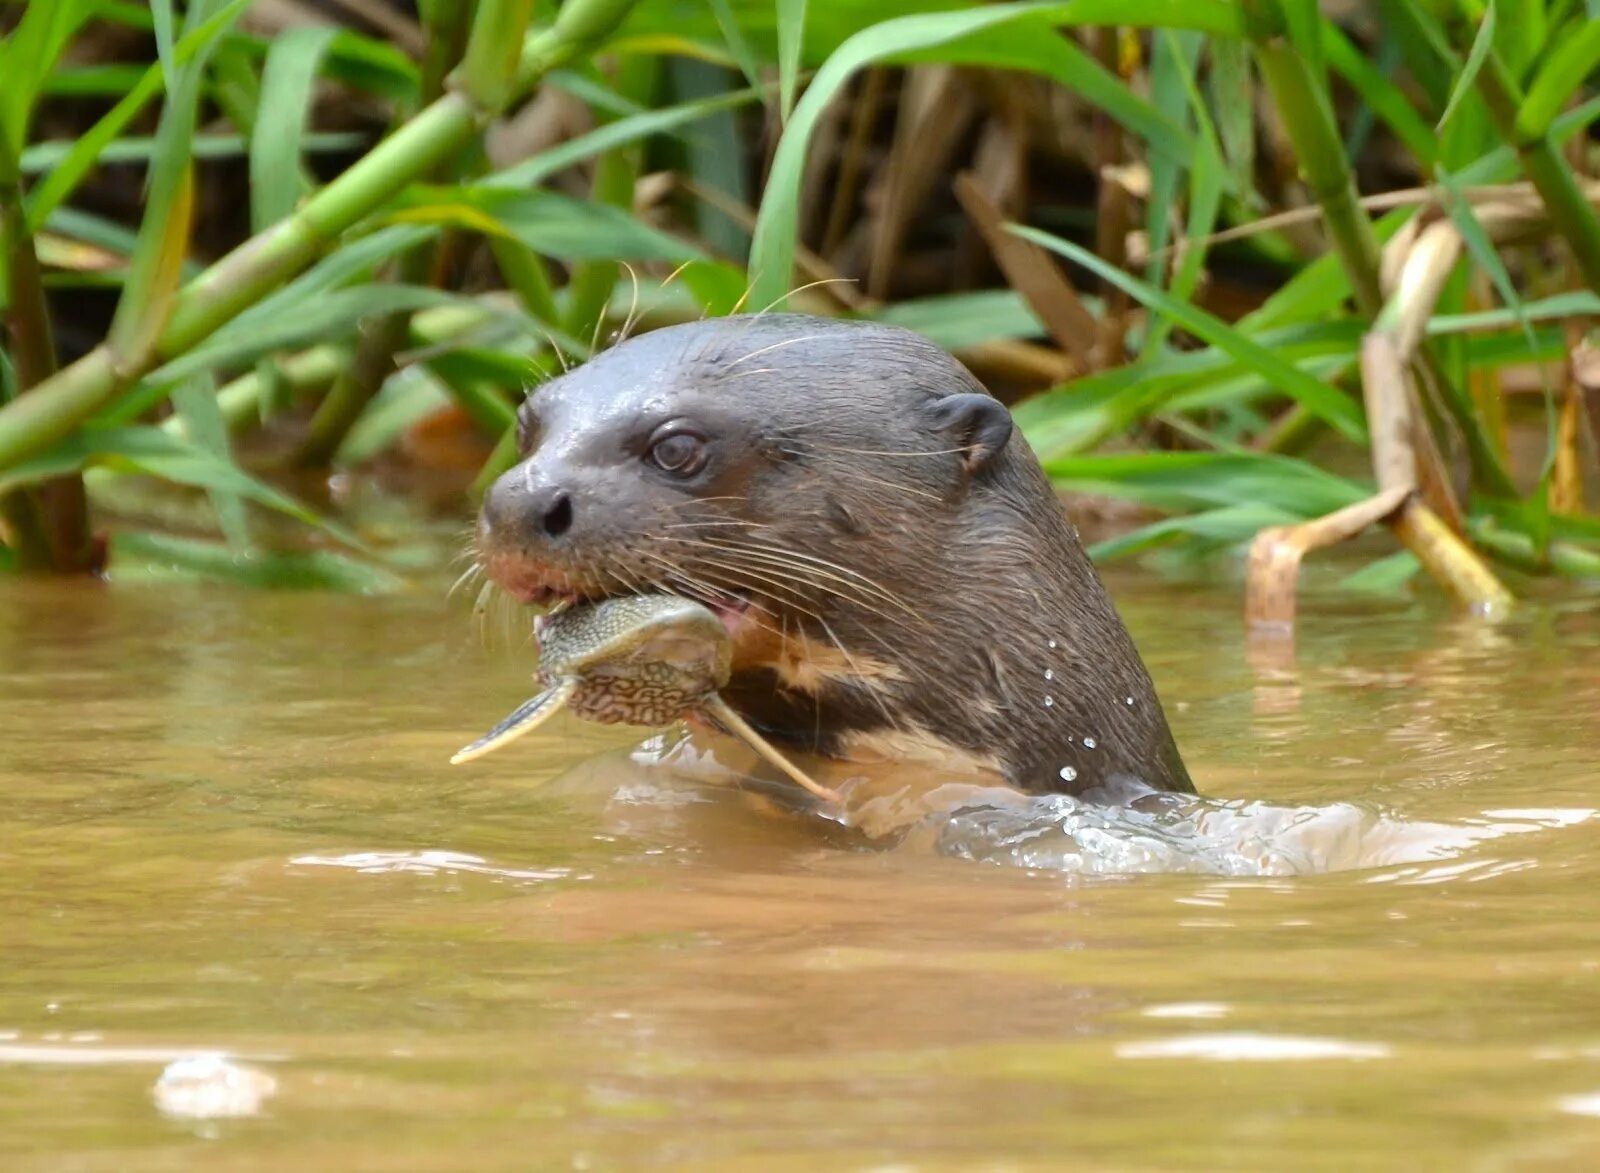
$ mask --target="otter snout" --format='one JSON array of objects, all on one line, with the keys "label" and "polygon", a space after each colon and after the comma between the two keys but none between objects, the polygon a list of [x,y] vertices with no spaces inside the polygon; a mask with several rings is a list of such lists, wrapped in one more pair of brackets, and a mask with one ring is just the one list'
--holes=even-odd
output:
[{"label": "otter snout", "polygon": [[530,460],[513,468],[496,480],[485,497],[480,522],[483,539],[495,543],[503,541],[543,543],[560,541],[572,529],[575,509],[573,493],[565,486],[537,475]]},{"label": "otter snout", "polygon": [[530,603],[547,603],[576,589],[563,565],[569,558],[582,496],[560,480],[545,474],[529,459],[497,478],[485,497],[478,522],[478,542],[482,563],[490,579],[512,594]]}]

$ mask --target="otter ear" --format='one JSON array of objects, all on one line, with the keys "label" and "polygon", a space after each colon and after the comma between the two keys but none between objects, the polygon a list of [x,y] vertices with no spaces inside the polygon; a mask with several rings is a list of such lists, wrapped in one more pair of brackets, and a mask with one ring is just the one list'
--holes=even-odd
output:
[{"label": "otter ear", "polygon": [[927,409],[932,422],[952,440],[953,446],[961,449],[964,470],[970,475],[988,466],[1003,450],[1013,430],[1013,419],[1003,404],[988,395],[976,393],[961,393],[934,400]]}]

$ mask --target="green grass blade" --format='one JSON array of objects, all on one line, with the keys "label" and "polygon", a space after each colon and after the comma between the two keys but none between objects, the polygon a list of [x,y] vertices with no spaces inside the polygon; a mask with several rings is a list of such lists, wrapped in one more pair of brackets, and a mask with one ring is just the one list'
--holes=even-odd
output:
[{"label": "green grass blade", "polygon": [[1488,0],[1483,19],[1478,29],[1461,73],[1456,77],[1448,103],[1436,126],[1436,132],[1442,134],[1463,101],[1473,90],[1477,77],[1493,47],[1496,18],[1495,0]]},{"label": "green grass blade", "polygon": [[969,10],[907,16],[877,24],[851,36],[820,68],[797,105],[775,153],[755,231],[751,255],[752,305],[777,304],[787,296],[791,285],[803,172],[812,135],[825,109],[856,71],[868,65],[943,45],[942,58],[954,63],[966,63],[961,47],[964,40],[987,29],[1016,21],[1033,22],[1040,38],[1057,38],[1053,24],[1104,23],[1168,25],[1241,36],[1244,20],[1237,6],[1198,0],[1079,0],[1065,4],[997,4]]},{"label": "green grass blade", "polygon": [[525,191],[567,168],[617,147],[637,142],[653,135],[670,132],[720,112],[735,110],[760,100],[761,92],[747,89],[618,119],[486,177],[478,186]]},{"label": "green grass blade", "polygon": [[1530,142],[1542,137],[1571,99],[1600,64],[1600,19],[1591,18],[1577,22],[1580,26],[1573,34],[1560,41],[1527,90],[1515,124],[1519,141]]},{"label": "green grass blade", "polygon": [[1371,493],[1363,485],[1294,458],[1254,452],[1144,452],[1127,454],[1082,456],[1044,461],[1045,470],[1058,486],[1084,492],[1099,493],[1173,511],[1270,503],[1276,508],[1299,518],[1318,517],[1358,501]]},{"label": "green grass blade", "polygon": [[388,569],[329,550],[293,551],[256,550],[246,559],[235,558],[228,547],[212,542],[147,532],[116,534],[111,542],[114,581],[158,582],[206,580],[259,589],[296,590],[331,590],[360,595],[393,594],[409,588],[406,580]]},{"label": "green grass blade", "polygon": [[324,56],[336,31],[331,27],[314,25],[292,28],[272,41],[263,71],[259,104],[250,143],[251,228],[258,233],[291,214],[305,187],[301,153],[316,79]]},{"label": "green grass blade", "polygon": [[[161,92],[165,84],[160,64],[149,66],[136,88],[130,91],[78,139],[70,152],[43,182],[30,193],[26,202],[29,231],[37,232],[51,213],[65,201],[93,168],[103,150],[120,136],[152,99]],[[174,59],[180,67],[210,45],[254,0],[233,0],[227,5],[181,37],[174,49]]]},{"label": "green grass blade", "polygon": [[1031,228],[1015,226],[1010,230],[1081,265],[1153,310],[1171,316],[1178,325],[1256,370],[1286,395],[1351,439],[1361,441],[1366,436],[1360,409],[1347,395],[1323,384],[1212,315],[1192,305],[1186,304],[1110,265],[1086,249],[1071,242]]},{"label": "green grass blade", "polygon": [[[192,443],[218,461],[233,464],[228,431],[216,401],[214,380],[206,374],[187,381],[174,390],[171,401],[183,420]],[[249,549],[251,541],[244,501],[238,492],[225,489],[209,489],[208,493],[220,528],[231,550],[237,555]]]},{"label": "green grass blade", "polygon": [[804,40],[807,12],[807,0],[776,0],[780,105],[781,120],[786,124],[793,110],[797,91],[799,68]]},{"label": "green grass blade", "polygon": [[18,24],[0,44],[0,106],[0,132],[18,153],[22,147],[35,102],[47,78],[68,42],[93,14],[93,4],[87,0],[45,0],[26,5]]},{"label": "green grass blade", "polygon": [[1386,124],[1427,169],[1437,158],[1438,133],[1417,111],[1402,89],[1383,75],[1364,51],[1356,48],[1332,21],[1322,21],[1322,45],[1329,64],[1360,96],[1377,117]]},{"label": "green grass blade", "polygon": [[711,6],[731,55],[751,88],[758,89],[762,86],[761,63],[750,43],[743,32],[728,0],[710,0]]}]

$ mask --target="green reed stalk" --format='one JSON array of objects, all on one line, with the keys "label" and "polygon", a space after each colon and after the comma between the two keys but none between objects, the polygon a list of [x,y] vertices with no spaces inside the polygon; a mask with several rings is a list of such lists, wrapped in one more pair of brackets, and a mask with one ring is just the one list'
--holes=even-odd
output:
[{"label": "green reed stalk", "polygon": [[[19,162],[4,133],[0,131],[0,253],[0,271],[5,279],[5,326],[19,392],[25,394],[57,372],[57,358],[40,266],[24,210]],[[0,515],[5,518],[19,566],[23,569],[75,572],[91,569],[97,560],[89,524],[87,497],[81,476],[73,474],[52,479],[34,489],[20,489],[0,497]]]},{"label": "green reed stalk", "polygon": [[1348,276],[1358,311],[1370,322],[1381,310],[1383,301],[1379,277],[1380,253],[1376,235],[1365,212],[1361,209],[1352,171],[1346,164],[1344,145],[1325,89],[1318,81],[1305,59],[1290,42],[1278,0],[1245,0],[1244,8],[1251,22],[1251,36],[1264,80],[1287,133],[1293,143],[1303,179],[1321,209],[1335,249]]},{"label": "green reed stalk", "polygon": [[1576,264],[1590,288],[1600,293],[1600,223],[1549,130],[1560,108],[1545,91],[1536,105],[1528,103],[1515,79],[1497,53],[1491,49],[1476,79],[1478,88],[1499,131],[1517,151],[1526,174],[1543,201],[1553,226],[1569,245]]},{"label": "green reed stalk", "polygon": [[[513,96],[526,91],[549,71],[599,46],[638,0],[567,0],[551,29],[523,41],[523,29],[529,13],[528,0],[481,0],[462,68],[452,78],[453,90],[438,99],[302,205],[296,213],[241,245],[182,289],[155,346],[122,365],[104,344],[0,410],[0,470],[39,452],[72,431],[121,388],[165,360],[189,350],[305,266],[342,233],[378,209],[409,184],[468,144]],[[516,69],[514,84],[505,84],[492,74],[496,66]],[[503,50],[508,45],[522,46],[519,56]]]},{"label": "green reed stalk", "polygon": [[[400,310],[363,325],[351,363],[339,372],[311,420],[306,434],[289,461],[301,467],[321,467],[329,464],[363,411],[396,367],[396,357],[407,341],[411,312]],[[438,0],[424,7],[426,40],[419,99],[425,107],[444,96],[448,75],[462,63],[473,20],[473,6],[466,0]],[[436,270],[436,261],[446,249],[442,240],[432,240],[408,250],[398,261],[399,279],[407,284],[424,284]],[[510,5],[498,19],[520,21],[516,29],[504,28],[498,35],[510,36],[513,49],[518,48],[516,30],[525,27],[529,15]],[[514,58],[497,64],[503,75],[510,78],[515,68]],[[482,80],[480,92],[491,92],[493,77]],[[418,178],[437,181],[441,172],[433,171]],[[488,71],[497,67],[493,60],[479,68]]]}]

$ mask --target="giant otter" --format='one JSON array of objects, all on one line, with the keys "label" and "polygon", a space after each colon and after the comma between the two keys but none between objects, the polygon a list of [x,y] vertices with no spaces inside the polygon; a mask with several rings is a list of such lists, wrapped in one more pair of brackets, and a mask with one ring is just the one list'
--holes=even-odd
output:
[{"label": "giant otter", "polygon": [[734,638],[733,675],[722,696],[775,743],[834,757],[881,754],[996,772],[1020,790],[1079,794],[1128,783],[1193,792],[1145,667],[1032,452],[1001,405],[954,359],[917,333],[890,326],[787,314],[735,316],[666,328],[630,339],[534,389],[518,413],[521,461],[486,494],[478,529],[479,557],[491,581],[531,605],[661,590],[696,598],[716,610]]}]

